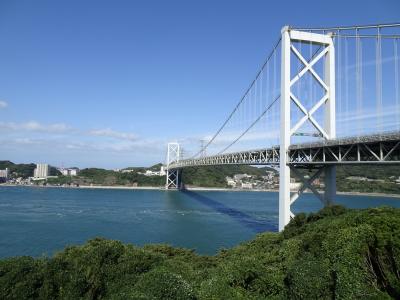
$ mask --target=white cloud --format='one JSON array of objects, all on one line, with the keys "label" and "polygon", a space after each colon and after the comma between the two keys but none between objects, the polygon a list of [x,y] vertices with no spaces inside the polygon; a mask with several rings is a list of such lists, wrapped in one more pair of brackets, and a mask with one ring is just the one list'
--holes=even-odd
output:
[{"label": "white cloud", "polygon": [[38,122],[34,121],[31,121],[22,123],[6,122],[0,122],[0,130],[17,131],[24,131],[39,132],[58,133],[65,132],[71,129],[70,127],[65,124],[61,123],[47,124],[42,124]]},{"label": "white cloud", "polygon": [[[15,122],[0,122],[0,131],[3,131],[11,133],[25,133],[23,132],[35,133],[62,134],[76,137],[80,135],[80,140],[86,137],[98,137],[100,142],[101,140],[105,141],[104,138],[111,138],[131,143],[138,143],[142,142],[136,135],[132,133],[113,130],[111,128],[99,129],[94,129],[89,131],[72,127],[63,123],[58,123],[46,124],[40,123],[36,121],[31,121],[27,122],[23,122],[19,123]],[[76,144],[74,146],[68,148],[75,148]]]},{"label": "white cloud", "polygon": [[5,108],[9,105],[8,104],[6,101],[1,101],[0,99],[0,109]]},{"label": "white cloud", "polygon": [[74,128],[70,126],[63,123],[58,123],[46,124],[40,123],[36,121],[30,121],[21,123],[11,122],[0,122],[0,130],[12,132],[36,132],[53,134],[57,134],[61,133],[77,135],[84,136],[107,137],[116,139],[121,140],[133,142],[138,140],[138,137],[134,133],[115,131],[110,128],[100,129],[94,129],[90,131]]},{"label": "white cloud", "polygon": [[[96,157],[100,157],[105,156],[110,158],[108,164],[112,164],[113,161],[118,161],[122,165],[128,165],[132,164],[132,160],[150,162],[154,163],[162,160],[166,145],[165,141],[158,139],[144,139],[138,138],[134,133],[117,131],[109,128],[101,129],[95,128],[91,130],[80,128],[76,128],[63,123],[56,123],[46,124],[35,121],[27,122],[0,122],[0,149],[8,152],[11,158],[13,153],[17,153],[26,157],[37,155],[39,153],[60,161],[69,160],[72,162],[81,159],[89,161],[96,161]],[[104,163],[100,158],[98,162],[100,166]]]},{"label": "white cloud", "polygon": [[29,145],[36,144],[40,144],[41,142],[42,141],[26,138],[17,138],[14,140],[16,144]]},{"label": "white cloud", "polygon": [[116,131],[109,128],[104,128],[106,129],[99,129],[90,131],[89,134],[94,136],[109,137],[122,140],[136,141],[137,140],[137,136],[136,135],[132,133],[122,132]]},{"label": "white cloud", "polygon": [[378,114],[377,110],[376,112],[376,107],[371,107],[367,109],[363,108],[363,111],[361,111],[343,112],[337,119],[337,123],[344,122],[349,122],[363,120],[370,120],[374,121],[378,120],[379,115],[380,115],[382,119],[393,117],[397,117],[399,115],[400,111],[400,107],[397,105],[389,105],[391,106],[386,106],[378,116]]}]

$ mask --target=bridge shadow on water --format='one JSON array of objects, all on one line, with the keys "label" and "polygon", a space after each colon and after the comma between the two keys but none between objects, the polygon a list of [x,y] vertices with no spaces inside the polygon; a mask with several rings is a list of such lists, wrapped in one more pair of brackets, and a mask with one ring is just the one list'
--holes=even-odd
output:
[{"label": "bridge shadow on water", "polygon": [[183,193],[191,198],[208,207],[218,212],[226,215],[232,218],[251,230],[256,233],[262,233],[260,232],[270,231],[274,232],[278,231],[277,224],[270,220],[260,220],[253,217],[245,213],[233,208],[227,206],[217,201],[205,196],[195,192],[187,190],[182,190]]}]

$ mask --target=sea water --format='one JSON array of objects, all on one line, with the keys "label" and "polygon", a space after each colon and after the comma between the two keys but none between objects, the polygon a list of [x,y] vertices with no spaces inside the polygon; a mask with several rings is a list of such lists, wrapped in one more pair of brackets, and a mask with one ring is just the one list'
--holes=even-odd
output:
[{"label": "sea water", "polygon": [[[214,254],[220,249],[232,247],[255,237],[258,233],[266,231],[278,231],[278,192],[226,191],[183,191],[103,189],[25,187],[2,187],[0,189],[0,257],[23,255],[39,256],[44,255],[51,255],[69,245],[83,244],[87,240],[98,237],[118,240],[140,246],[149,243],[166,243],[174,246],[190,248],[201,254]],[[385,205],[400,207],[400,198],[338,195],[336,203],[352,208],[363,208]],[[293,206],[293,213],[317,211],[323,206],[312,194],[303,194]]]}]

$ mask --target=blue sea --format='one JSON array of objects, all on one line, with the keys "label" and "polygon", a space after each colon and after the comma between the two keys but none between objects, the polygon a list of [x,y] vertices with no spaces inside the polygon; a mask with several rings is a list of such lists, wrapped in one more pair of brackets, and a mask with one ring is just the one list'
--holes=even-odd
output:
[{"label": "blue sea", "polygon": [[[50,188],[34,187],[9,187],[1,186],[0,191],[0,257],[27,255],[36,256],[51,255],[69,245],[82,244],[95,237],[102,237],[140,245],[148,243],[164,243],[176,246],[190,248],[201,254],[214,254],[220,249],[232,247],[255,237],[258,233],[266,231],[277,231],[278,221],[278,192],[183,191],[102,189]],[[363,208],[385,205],[400,207],[400,198],[338,195],[336,203],[352,208]],[[323,206],[312,194],[305,194],[300,197],[293,206],[293,213],[317,211]]]}]

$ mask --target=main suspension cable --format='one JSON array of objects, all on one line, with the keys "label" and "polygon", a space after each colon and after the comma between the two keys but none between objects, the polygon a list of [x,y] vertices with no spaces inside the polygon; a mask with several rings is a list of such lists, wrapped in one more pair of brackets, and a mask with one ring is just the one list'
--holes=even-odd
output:
[{"label": "main suspension cable", "polygon": [[292,29],[303,31],[326,31],[333,30],[331,31],[342,30],[347,30],[366,29],[371,29],[380,27],[381,28],[400,27],[400,23],[398,22],[396,23],[377,24],[363,25],[341,26],[320,28],[299,28],[293,27]]},{"label": "main suspension cable", "polygon": [[222,125],[213,136],[202,149],[191,158],[193,158],[197,157],[197,156],[208,148],[208,147],[215,139],[225,127],[230,120],[238,109],[250,91],[260,75],[262,71],[277,49],[281,41],[281,37],[280,37],[274,46],[272,50],[263,64],[256,76],[238,103],[225,121]]},{"label": "main suspension cable", "polygon": [[221,154],[227,150],[243,137],[263,116],[270,110],[274,103],[278,101],[280,99],[280,95],[273,100],[271,104],[267,106],[267,107],[259,117],[253,121],[251,125],[241,134],[232,142],[222,150],[217,154]]}]

